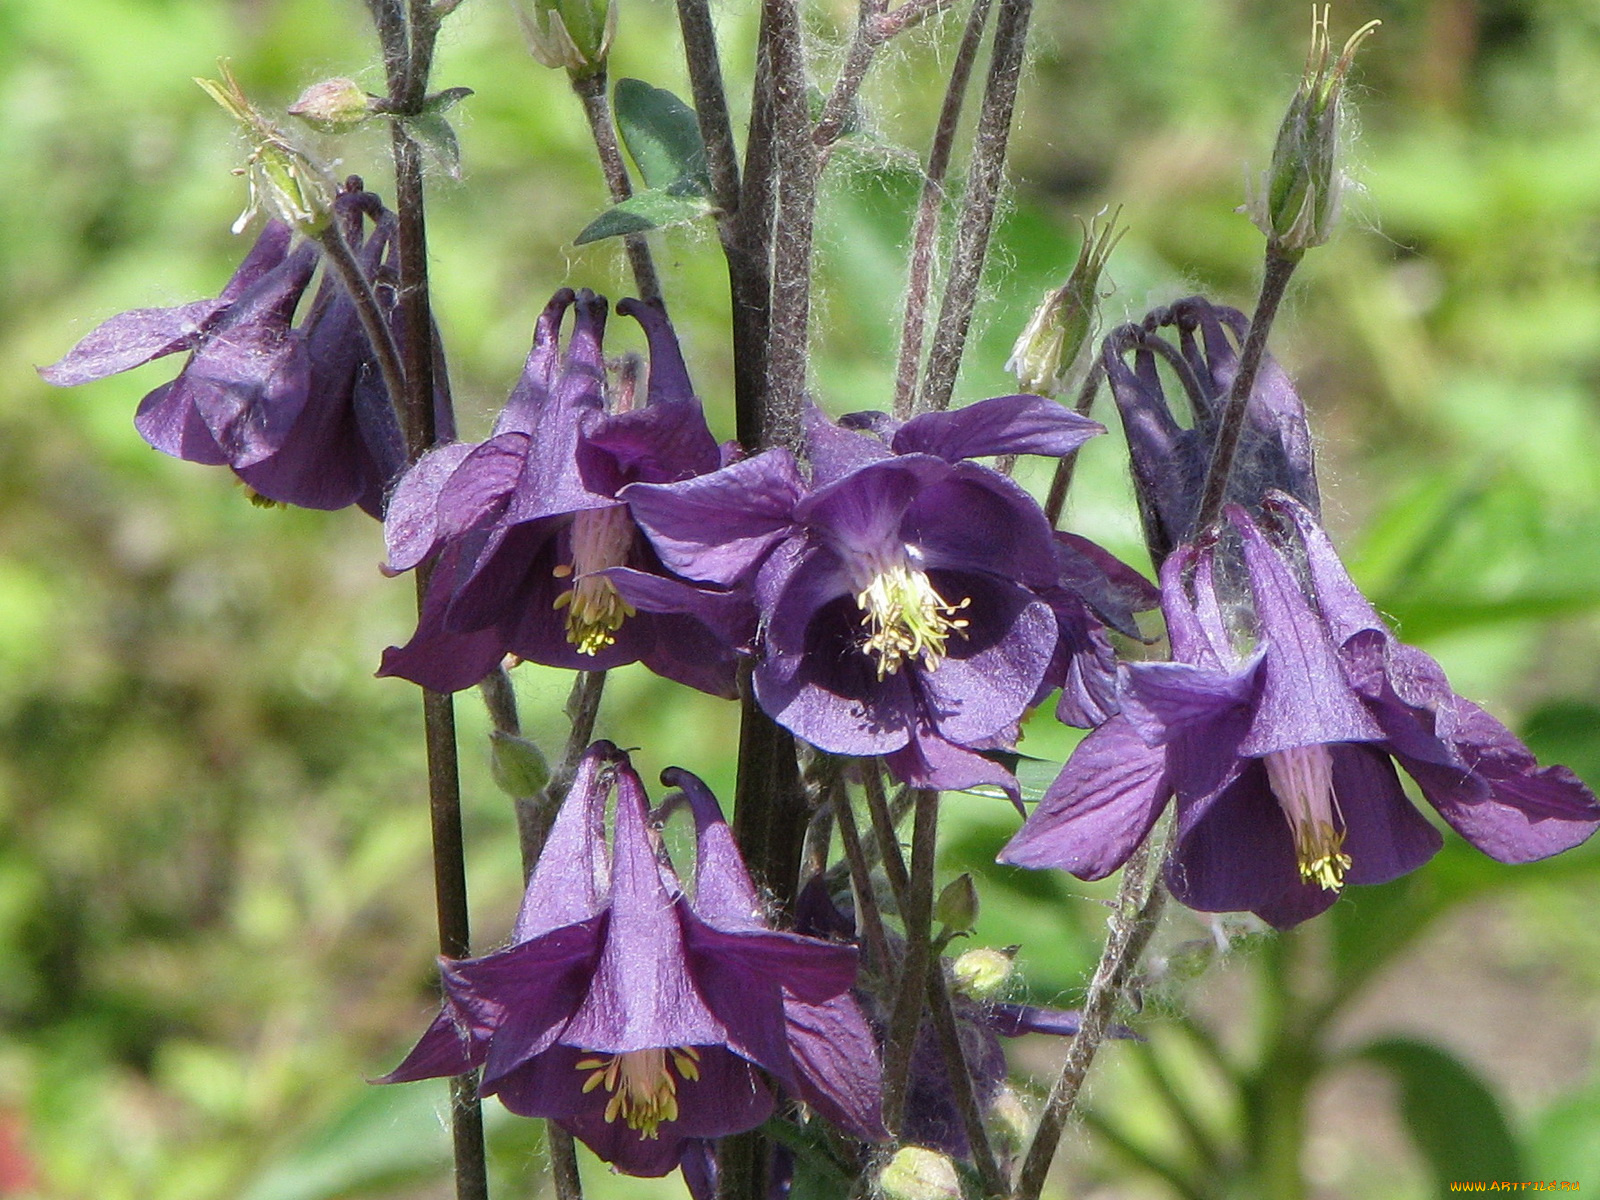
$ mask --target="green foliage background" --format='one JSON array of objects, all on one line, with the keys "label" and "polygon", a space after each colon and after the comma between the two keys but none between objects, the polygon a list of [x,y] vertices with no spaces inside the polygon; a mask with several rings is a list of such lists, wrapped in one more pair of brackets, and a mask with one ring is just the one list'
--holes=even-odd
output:
[{"label": "green foliage background", "polygon": [[[172,364],[61,393],[32,374],[110,313],[215,294],[242,250],[227,228],[245,197],[230,173],[245,151],[191,80],[225,55],[257,101],[281,107],[315,79],[345,73],[378,90],[372,42],[356,0],[0,0],[0,1162],[0,1193],[102,1200],[444,1196],[443,1089],[367,1087],[404,1050],[431,1010],[431,887],[414,691],[370,676],[382,648],[409,634],[410,584],[379,577],[380,531],[362,515],[255,510],[223,474],[160,457],[131,430],[132,407]],[[1585,0],[1375,0],[1334,14],[1335,37],[1373,15],[1386,21],[1359,64],[1361,128],[1345,232],[1307,261],[1276,340],[1318,423],[1329,516],[1358,576],[1407,637],[1442,659],[1457,687],[1522,729],[1539,752],[1600,784],[1600,11]],[[1425,1197],[1449,1174],[1517,1162],[1524,1178],[1600,1181],[1600,859],[1591,847],[1540,867],[1500,868],[1456,843],[1416,878],[1355,893],[1304,934],[1270,943],[1235,924],[1173,920],[1149,965],[1145,1050],[1111,1047],[1058,1194]],[[1075,216],[1120,203],[1130,231],[1111,263],[1108,323],[1197,289],[1248,308],[1261,240],[1235,207],[1266,153],[1304,52],[1305,7],[1276,0],[1041,0],[1006,213],[960,398],[1008,391],[1001,363],[1027,311],[1076,254]],[[616,244],[570,245],[604,202],[581,117],[560,76],[532,65],[502,4],[469,0],[447,26],[435,83],[477,90],[456,112],[466,178],[435,177],[430,210],[437,301],[467,436],[480,436],[518,371],[536,311],[562,283],[627,292]],[[909,207],[957,20],[945,19],[892,52],[870,86],[864,133],[836,156],[825,191],[815,390],[834,412],[888,405]],[[995,802],[953,797],[944,867],[978,871],[986,905],[978,941],[1021,944],[1032,996],[1070,1002],[1094,956],[1104,890],[991,865],[1016,818]],[[729,791],[734,726],[727,706],[624,671],[601,724],[652,772],[677,762]],[[716,429],[732,434],[725,281],[713,237],[689,228],[657,237],[668,297]],[[488,780],[481,714],[462,697],[471,876],[480,945],[507,929],[519,883],[510,810]],[[1137,561],[1136,528],[1114,437],[1090,447],[1072,507],[1074,525]],[[624,0],[612,72],[686,93],[670,6]],[[534,1195],[541,1185],[536,1131],[491,1107],[500,1195]],[[524,666],[518,683],[533,731],[553,745],[565,680]],[[323,149],[386,194],[385,142],[375,129]],[[756,5],[734,0],[719,11],[731,79],[747,79]],[[814,48],[831,63],[856,6],[833,0],[814,13]],[[1306,1124],[1285,1131],[1272,1114],[1292,1110],[1257,1085],[1269,1075],[1300,1088]],[[679,1183],[612,1182],[589,1160],[597,1194],[681,1195]],[[1286,1136],[1294,1184],[1244,1169]],[[1071,739],[1039,721],[1026,748],[1059,760]],[[1047,1073],[1059,1046],[1022,1044],[1018,1063]]]}]

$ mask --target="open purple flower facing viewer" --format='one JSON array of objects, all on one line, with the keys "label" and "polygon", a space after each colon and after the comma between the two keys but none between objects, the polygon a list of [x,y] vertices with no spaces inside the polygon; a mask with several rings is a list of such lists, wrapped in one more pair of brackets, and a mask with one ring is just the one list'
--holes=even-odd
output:
[{"label": "open purple flower facing viewer", "polygon": [[[521,1116],[552,1118],[625,1174],[659,1176],[674,1170],[687,1146],[759,1126],[775,1108],[769,1077],[856,1137],[880,1138],[878,1068],[871,1034],[849,994],[857,970],[855,949],[767,928],[756,907],[756,894],[709,791],[688,772],[668,772],[694,805],[701,847],[693,903],[656,853],[643,786],[624,753],[603,740],[588,749],[529,883],[509,947],[478,959],[442,962],[444,1008],[404,1062],[381,1082],[399,1082],[483,1070],[481,1089]],[[616,794],[613,842],[604,844],[607,799]]]},{"label": "open purple flower facing viewer", "polygon": [[[387,650],[379,674],[400,676],[439,692],[475,685],[507,655],[551,666],[598,671],[641,660],[658,674],[714,694],[732,695],[736,646],[748,638],[754,617],[747,598],[724,591],[707,595],[667,576],[616,493],[631,482],[675,482],[718,469],[723,460],[691,385],[673,331],[660,304],[626,300],[617,307],[643,325],[651,350],[646,405],[631,409],[608,389],[602,347],[607,308],[603,297],[563,288],[540,316],[526,367],[487,441],[442,445],[420,458],[396,487],[384,525],[392,570],[403,571],[438,555],[417,630],[407,646]],[[576,311],[564,352],[559,332],[568,309]]]},{"label": "open purple flower facing viewer", "polygon": [[1087,736],[1000,859],[1019,866],[1060,868],[1086,879],[1102,878],[1121,866],[1175,797],[1178,820],[1165,878],[1176,899],[1202,911],[1252,911],[1279,928],[1291,926],[1331,906],[1344,885],[1382,883],[1420,866],[1440,848],[1441,834],[1406,799],[1394,767],[1398,762],[1447,824],[1492,858],[1509,863],[1539,860],[1584,842],[1600,823],[1600,807],[1591,791],[1566,767],[1540,768],[1526,746],[1486,711],[1455,694],[1434,659],[1398,641],[1355,586],[1309,509],[1283,492],[1266,494],[1263,524],[1232,506],[1230,540],[1176,548],[1162,570],[1162,597],[1174,662],[1128,664],[1121,680],[1121,712]]},{"label": "open purple flower facing viewer", "polygon": [[[1092,616],[1071,583],[1068,567],[1102,577],[1105,567],[1056,539],[1036,502],[1010,479],[969,459],[986,455],[1070,453],[1102,428],[1040,396],[1006,396],[896,424],[880,414],[861,414],[835,425],[813,409],[808,418],[809,482],[788,450],[776,449],[680,484],[635,484],[621,493],[667,566],[687,578],[722,587],[751,584],[761,619],[753,681],[759,704],[778,722],[820,749],[842,755],[883,756],[899,778],[919,786],[958,788],[989,784],[1015,789],[1009,774],[978,751],[1009,747],[1022,712],[1065,678],[1074,653],[1062,653],[1056,606],[1077,605],[1087,616],[1071,631],[1076,650],[1095,648],[1083,628]],[[1119,596],[1120,577],[1098,591]]]}]

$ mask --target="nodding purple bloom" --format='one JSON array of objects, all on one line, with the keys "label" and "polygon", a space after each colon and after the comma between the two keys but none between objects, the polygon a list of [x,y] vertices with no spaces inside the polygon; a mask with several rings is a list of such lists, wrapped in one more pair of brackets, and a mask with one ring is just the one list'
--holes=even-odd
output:
[{"label": "nodding purple bloom", "polygon": [[[735,646],[748,639],[754,618],[747,599],[727,592],[704,593],[668,576],[616,494],[631,482],[675,482],[718,469],[723,459],[692,389],[670,322],[658,302],[623,301],[618,310],[639,320],[649,339],[651,359],[646,406],[609,413],[602,344],[607,309],[603,297],[563,289],[540,316],[525,369],[487,442],[440,446],[421,459],[397,486],[385,525],[392,569],[399,572],[439,554],[417,631],[407,646],[386,652],[380,674],[399,675],[437,691],[454,691],[477,683],[508,654],[533,662],[577,669],[605,669],[640,660],[656,673],[714,694],[732,695]],[[577,310],[564,354],[558,335],[567,309]]]},{"label": "nodding purple bloom", "polygon": [[1202,911],[1252,911],[1281,928],[1327,909],[1344,885],[1384,883],[1423,864],[1443,841],[1405,797],[1393,764],[1403,767],[1444,820],[1481,851],[1502,862],[1534,861],[1580,844],[1600,825],[1600,803],[1567,767],[1540,768],[1526,746],[1488,713],[1453,692],[1438,665],[1425,653],[1399,642],[1353,584],[1309,508],[1282,492],[1271,492],[1262,503],[1267,529],[1236,505],[1228,510],[1241,559],[1230,567],[1217,544],[1177,549],[1162,568],[1162,591],[1174,662],[1128,664],[1122,686],[1122,712],[1088,735],[1001,858],[1018,866],[1063,868],[1087,880],[1104,877],[1122,864],[1175,796],[1178,826],[1165,877],[1176,899]]},{"label": "nodding purple bloom", "polygon": [[[319,264],[322,249],[316,242],[293,243],[288,227],[270,221],[220,296],[172,308],[133,310],[103,322],[57,363],[40,371],[46,381],[63,387],[110,376],[173,353],[191,352],[177,379],[150,392],[140,404],[134,424],[153,448],[190,461],[230,467],[247,486],[267,500],[316,509],[338,509],[354,503],[380,517],[386,489],[404,465],[404,447],[394,412],[354,306],[340,281],[329,271],[299,325],[293,320]],[[334,204],[335,218],[396,325],[391,281],[395,218],[352,176]],[[438,408],[448,430],[449,397],[441,390]],[[364,219],[374,223],[371,237],[363,237]]]},{"label": "nodding purple bloom", "polygon": [[1058,625],[1048,594],[1063,581],[1057,541],[1034,500],[1006,476],[967,460],[976,455],[1031,453],[1058,455],[1074,450],[1102,427],[1037,396],[998,397],[955,412],[922,414],[899,426],[878,414],[860,414],[842,428],[813,411],[808,420],[809,487],[787,450],[773,450],[683,484],[633,486],[622,494],[668,566],[688,578],[731,587],[751,578],[762,622],[753,685],[760,704],[773,718],[822,750],[840,754],[885,756],[900,778],[923,786],[964,787],[986,782],[1015,787],[1003,769],[973,751],[998,747],[1013,737],[1016,722],[1058,668]]},{"label": "nodding purple bloom", "polygon": [[[1130,463],[1147,544],[1157,562],[1190,537],[1222,410],[1238,368],[1237,344],[1243,341],[1250,321],[1243,313],[1196,296],[1150,312],[1141,323],[1119,326],[1104,342],[1102,360],[1129,444]],[[1285,490],[1316,513],[1319,502],[1311,442],[1302,404],[1285,371],[1267,354],[1256,377],[1226,498],[1253,512],[1268,489]],[[1187,425],[1181,424],[1168,398],[1158,367],[1163,365],[1181,382]],[[1158,335],[1164,327],[1176,330],[1176,344]]]},{"label": "nodding purple bloom", "polygon": [[[715,1138],[753,1128],[771,1115],[775,1101],[763,1071],[853,1132],[878,1133],[869,1035],[848,1002],[857,956],[852,948],[767,929],[736,895],[753,892],[736,858],[699,866],[699,896],[692,904],[658,854],[648,825],[645,792],[625,753],[600,741],[588,750],[531,879],[508,948],[475,960],[443,960],[444,1008],[406,1060],[383,1083],[452,1075],[483,1067],[481,1089],[521,1116],[552,1118],[624,1173],[655,1176],[671,1171],[694,1139]],[[607,799],[614,786],[616,797],[612,845],[604,845]],[[691,791],[704,789],[695,777],[676,771],[673,779]]]}]

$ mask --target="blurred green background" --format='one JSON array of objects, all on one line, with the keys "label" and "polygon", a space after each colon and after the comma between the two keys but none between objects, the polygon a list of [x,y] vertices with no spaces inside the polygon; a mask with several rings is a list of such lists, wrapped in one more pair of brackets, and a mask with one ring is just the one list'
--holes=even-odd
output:
[{"label": "blurred green background", "polygon": [[[362,1081],[393,1066],[431,1013],[433,924],[416,696],[402,681],[371,679],[381,649],[409,634],[410,584],[379,577],[380,530],[362,515],[257,510],[225,474],[160,457],[129,422],[138,397],[172,375],[171,362],[64,393],[32,374],[112,312],[215,294],[243,249],[227,230],[245,195],[229,172],[246,152],[192,80],[225,55],[257,101],[281,108],[311,81],[346,73],[379,90],[372,42],[357,0],[0,0],[0,1196],[169,1200],[446,1196],[442,1084],[376,1090]],[[1334,13],[1334,41],[1373,15],[1386,22],[1357,67],[1361,125],[1344,233],[1303,268],[1274,343],[1314,410],[1330,524],[1377,604],[1540,752],[1600,784],[1600,16],[1591,0],[1372,0]],[[1430,868],[1385,889],[1358,889],[1302,934],[1267,940],[1240,922],[1170,919],[1147,965],[1144,1049],[1111,1047],[1064,1154],[1058,1196],[1424,1197],[1450,1178],[1566,1179],[1600,1189],[1600,852],[1591,846],[1545,865],[1503,869],[1454,841]],[[1006,212],[959,398],[1008,391],[1001,364],[1027,312],[1076,255],[1076,216],[1119,203],[1130,232],[1111,260],[1108,324],[1197,289],[1248,308],[1261,239],[1235,208],[1262,163],[1305,52],[1306,5],[1275,0],[1041,0]],[[467,436],[481,436],[519,369],[534,315],[557,285],[627,291],[616,244],[569,245],[604,200],[584,127],[561,77],[532,65],[500,0],[468,0],[445,29],[435,84],[477,89],[457,111],[465,178],[434,177],[429,210],[437,303]],[[835,412],[888,405],[909,207],[958,16],[891,50],[868,90],[865,129],[830,167],[820,234],[816,393]],[[1022,945],[1030,996],[1067,1003],[1079,994],[1103,927],[1102,889],[991,865],[1016,820],[1002,804],[958,795],[947,804],[945,868],[977,870],[986,901],[979,942]],[[730,708],[627,670],[608,699],[601,732],[634,747],[646,776],[677,762],[728,792],[734,732]],[[690,228],[656,237],[669,300],[716,430],[732,435],[724,278],[714,237]],[[507,930],[520,885],[510,808],[488,780],[480,706],[461,697],[474,920],[485,949]],[[1069,513],[1075,526],[1138,562],[1135,523],[1114,437],[1089,447]],[[625,0],[612,70],[685,93],[673,12],[662,0]],[[490,1107],[499,1196],[532,1196],[544,1186],[536,1128]],[[517,672],[530,730],[554,745],[566,680],[530,666]],[[388,195],[384,140],[373,130],[321,149]],[[754,1],[719,8],[731,78],[748,78]],[[856,6],[833,0],[815,13],[813,48],[827,78]],[[584,1160],[596,1194],[676,1197],[680,1183],[615,1182]],[[1048,1079],[1060,1045],[1019,1044],[1018,1064]],[[1026,748],[1060,759],[1071,739],[1037,720]]]}]

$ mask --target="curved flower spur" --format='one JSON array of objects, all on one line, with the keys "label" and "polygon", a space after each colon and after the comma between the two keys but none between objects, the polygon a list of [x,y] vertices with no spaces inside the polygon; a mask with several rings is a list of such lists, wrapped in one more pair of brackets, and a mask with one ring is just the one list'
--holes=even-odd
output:
[{"label": "curved flower spur", "polygon": [[[625,1174],[656,1176],[671,1172],[690,1143],[754,1128],[772,1113],[775,1099],[763,1071],[857,1136],[878,1137],[875,1061],[870,1052],[871,1038],[847,994],[855,979],[855,949],[766,928],[749,906],[755,895],[740,863],[710,848],[698,871],[700,894],[692,904],[654,846],[644,790],[625,753],[603,740],[587,750],[531,879],[508,948],[474,960],[442,960],[445,999],[442,1011],[403,1063],[379,1082],[401,1082],[483,1069],[481,1089],[521,1116],[552,1118]],[[720,813],[701,815],[710,792],[686,771],[671,778],[703,797],[696,818],[720,826]],[[607,799],[616,796],[611,846],[604,839]]]},{"label": "curved flower spur", "polygon": [[1162,592],[1174,662],[1127,664],[1122,680],[1122,711],[1084,739],[1001,860],[1028,867],[1059,867],[1088,880],[1105,877],[1124,863],[1173,797],[1177,804],[1177,830],[1165,877],[1174,897],[1199,911],[1252,911],[1278,927],[1291,926],[1331,906],[1344,885],[1382,883],[1422,865],[1443,841],[1406,798],[1393,766],[1398,762],[1448,824],[1486,854],[1502,862],[1534,861],[1580,844],[1600,825],[1600,803],[1566,767],[1540,768],[1526,746],[1485,711],[1455,694],[1431,657],[1398,641],[1354,585],[1308,507],[1283,492],[1269,492],[1262,504],[1269,526],[1233,505],[1226,516],[1241,545],[1243,594],[1224,580],[1218,543],[1178,548],[1163,565]]},{"label": "curved flower spur", "polygon": [[843,755],[882,755],[899,778],[922,787],[959,788],[991,783],[1015,791],[1009,773],[977,752],[1008,745],[1023,712],[1067,673],[1054,606],[1065,578],[1058,543],[1036,502],[1010,479],[969,459],[986,455],[1032,453],[1058,456],[1074,450],[1103,427],[1038,396],[1006,396],[896,424],[882,414],[859,414],[835,425],[813,409],[806,420],[810,483],[787,450],[773,450],[682,484],[632,486],[622,493],[666,565],[685,577],[729,588],[750,581],[760,615],[753,688],[761,705],[774,719],[822,750]]},{"label": "curved flower spur", "polygon": [[[436,691],[455,691],[477,683],[507,655],[556,667],[597,671],[641,660],[656,673],[713,694],[732,695],[735,647],[748,639],[753,617],[747,599],[726,593],[683,598],[696,590],[668,577],[616,494],[629,483],[678,481],[718,469],[723,459],[694,393],[669,322],[660,304],[626,300],[617,307],[641,323],[651,346],[646,406],[609,412],[603,353],[606,301],[591,292],[562,289],[541,314],[526,366],[488,440],[439,446],[419,460],[396,487],[385,526],[392,571],[403,571],[439,555],[417,630],[406,646],[386,651],[379,674],[401,676]],[[576,312],[564,352],[558,334],[567,310]]]}]

